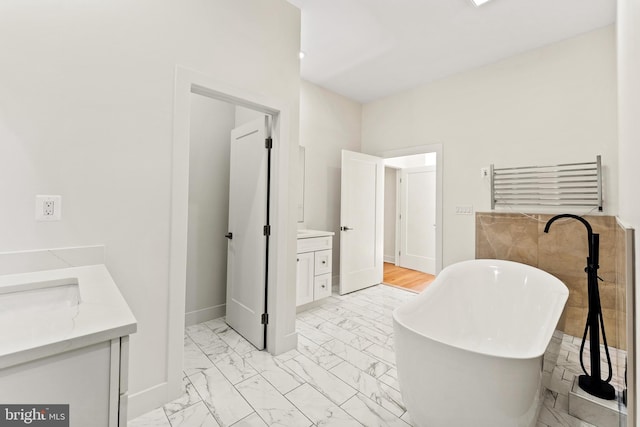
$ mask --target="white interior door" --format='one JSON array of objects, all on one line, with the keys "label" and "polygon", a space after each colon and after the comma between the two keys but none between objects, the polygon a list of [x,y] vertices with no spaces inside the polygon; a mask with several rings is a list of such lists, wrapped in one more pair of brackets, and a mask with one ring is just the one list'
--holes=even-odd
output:
[{"label": "white interior door", "polygon": [[265,227],[268,223],[268,186],[269,150],[265,148],[265,141],[267,137],[268,117],[266,116],[234,129],[231,133],[230,164],[229,221],[227,279],[226,322],[259,350],[265,347],[265,326],[262,322],[262,315],[265,311],[266,272],[268,235],[265,235]]},{"label": "white interior door", "polygon": [[399,185],[400,195],[400,213],[399,217],[400,227],[400,243],[399,266],[432,274],[436,274],[436,173],[435,166],[420,167],[403,169],[400,172],[400,181]]},{"label": "white interior door", "polygon": [[342,150],[341,188],[341,222],[340,245],[340,294],[351,292],[383,282],[383,231],[384,166],[383,159],[365,154]]}]

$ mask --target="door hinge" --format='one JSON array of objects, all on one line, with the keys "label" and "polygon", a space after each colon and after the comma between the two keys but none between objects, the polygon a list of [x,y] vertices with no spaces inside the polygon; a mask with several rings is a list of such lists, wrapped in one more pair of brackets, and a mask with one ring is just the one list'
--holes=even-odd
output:
[{"label": "door hinge", "polygon": [[268,149],[272,149],[273,147],[273,141],[271,137],[269,137],[265,139],[265,148]]},{"label": "door hinge", "polygon": [[398,256],[401,256],[401,251],[399,251],[398,254]]},{"label": "door hinge", "polygon": [[266,236],[270,236],[271,232],[271,226],[269,225],[264,225],[263,230],[263,234]]},{"label": "door hinge", "polygon": [[269,317],[268,313],[263,313],[261,316],[261,324],[265,325],[269,323],[268,322]]}]

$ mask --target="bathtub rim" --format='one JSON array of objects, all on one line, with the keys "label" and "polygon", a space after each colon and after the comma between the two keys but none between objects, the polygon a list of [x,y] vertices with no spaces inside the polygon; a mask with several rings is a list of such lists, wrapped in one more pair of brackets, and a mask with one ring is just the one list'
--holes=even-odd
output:
[{"label": "bathtub rim", "polygon": [[475,259],[455,263],[450,265],[443,269],[438,277],[447,274],[447,270],[452,270],[457,267],[459,268],[466,264],[486,264],[495,263],[514,266],[522,266],[526,269],[533,269],[543,273],[551,278],[553,282],[563,286],[553,293],[559,294],[559,299],[555,300],[555,304],[561,307],[557,316],[554,327],[549,330],[545,337],[545,345],[542,351],[531,352],[531,354],[520,355],[508,354],[499,354],[456,345],[427,335],[417,330],[399,318],[403,309],[409,304],[413,304],[422,299],[426,299],[433,290],[442,285],[442,281],[436,280],[421,293],[410,301],[394,309],[392,313],[393,323],[409,331],[418,336],[438,343],[450,348],[484,356],[496,358],[523,360],[535,359],[543,356],[556,328],[557,324],[561,317],[567,302],[569,294],[569,290],[566,285],[562,281],[552,274],[536,267],[514,261],[490,259]]}]

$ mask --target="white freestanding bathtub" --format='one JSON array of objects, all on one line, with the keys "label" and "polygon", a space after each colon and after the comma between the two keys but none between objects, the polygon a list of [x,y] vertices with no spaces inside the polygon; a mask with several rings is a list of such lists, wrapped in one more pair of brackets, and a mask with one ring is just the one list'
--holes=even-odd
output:
[{"label": "white freestanding bathtub", "polygon": [[541,401],[541,386],[543,356],[568,298],[568,289],[559,279],[537,268],[509,261],[491,260],[473,260],[455,264],[445,268],[425,291],[393,312],[394,336],[398,376],[402,397],[414,425],[418,427],[526,427],[535,426]]}]

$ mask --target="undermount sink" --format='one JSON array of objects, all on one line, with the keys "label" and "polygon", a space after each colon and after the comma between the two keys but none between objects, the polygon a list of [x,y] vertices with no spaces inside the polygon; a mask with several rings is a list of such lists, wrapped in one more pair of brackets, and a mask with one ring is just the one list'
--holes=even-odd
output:
[{"label": "undermount sink", "polygon": [[94,345],[129,335],[136,331],[136,321],[105,266],[101,264],[0,275],[0,370],[31,361]]},{"label": "undermount sink", "polygon": [[0,317],[4,314],[9,314],[14,318],[23,314],[42,316],[51,313],[76,307],[80,302],[80,293],[77,278],[65,278],[41,282],[23,283],[10,286],[0,287]]},{"label": "undermount sink", "polygon": [[79,311],[79,305],[81,301],[77,277],[39,282],[29,282],[0,287],[0,324],[4,325],[0,333],[3,340],[17,344],[27,342],[37,336],[61,337],[71,332],[74,326],[74,320]]}]

